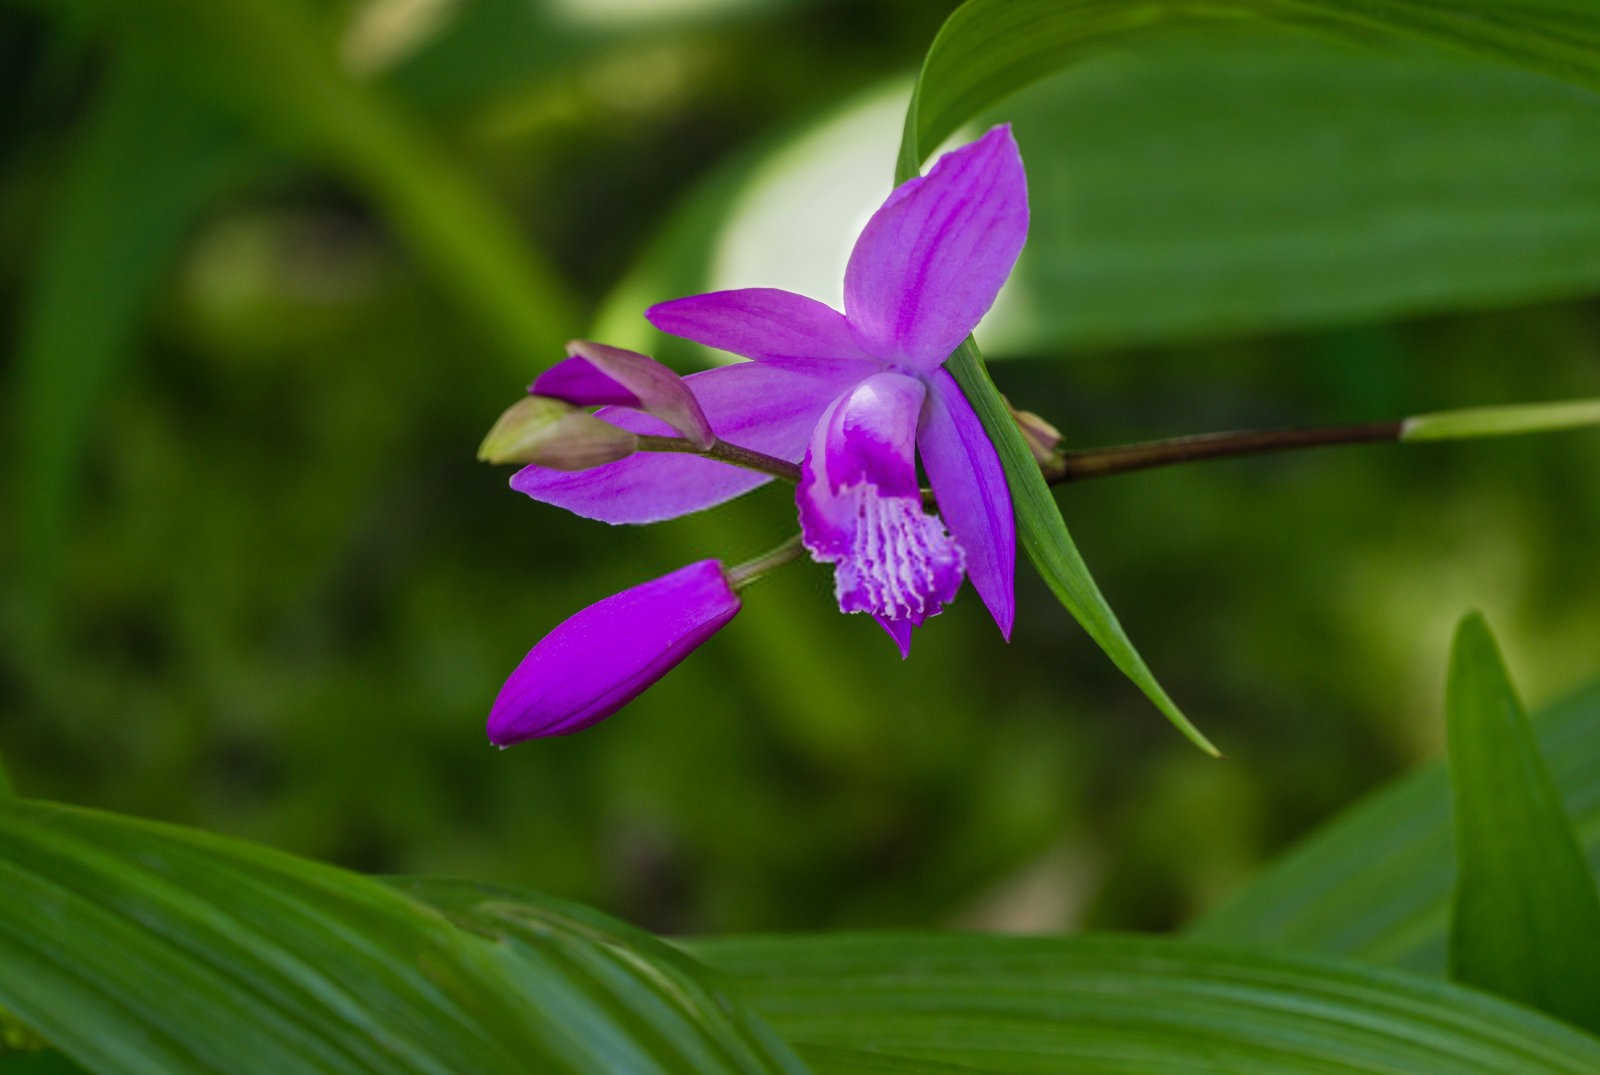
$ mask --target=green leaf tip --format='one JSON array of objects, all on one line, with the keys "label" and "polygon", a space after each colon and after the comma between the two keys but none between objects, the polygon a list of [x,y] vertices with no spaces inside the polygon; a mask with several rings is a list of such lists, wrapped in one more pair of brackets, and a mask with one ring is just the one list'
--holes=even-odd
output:
[{"label": "green leaf tip", "polygon": [[1454,640],[1447,691],[1449,767],[1454,793],[1458,874],[1452,909],[1449,961],[1453,979],[1534,1007],[1591,1031],[1600,1031],[1600,898],[1573,828],[1505,668],[1499,649],[1484,617],[1475,611],[1462,619]]},{"label": "green leaf tip", "polygon": [[1420,441],[1475,438],[1561,431],[1600,424],[1600,399],[1585,399],[1533,404],[1483,407],[1439,412],[1410,417],[1403,421],[1399,440],[1404,441]]},{"label": "green leaf tip", "polygon": [[1011,409],[990,378],[974,342],[969,338],[947,364],[994,443],[1005,471],[1023,547],[1053,594],[1118,667],[1190,742],[1215,759],[1224,756],[1184,714],[1157,681],[1127,635],[1094,580],[1066,526],[1033,453],[1012,416]]}]

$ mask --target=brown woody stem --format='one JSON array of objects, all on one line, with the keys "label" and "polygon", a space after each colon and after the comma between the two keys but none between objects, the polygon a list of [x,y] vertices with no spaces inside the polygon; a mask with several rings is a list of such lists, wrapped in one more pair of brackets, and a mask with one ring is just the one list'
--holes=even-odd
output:
[{"label": "brown woody stem", "polygon": [[1392,421],[1302,429],[1286,429],[1208,433],[1106,448],[1065,452],[1040,465],[1047,482],[1055,484],[1201,460],[1293,450],[1328,445],[1373,442],[1397,442],[1401,437],[1402,422]]}]

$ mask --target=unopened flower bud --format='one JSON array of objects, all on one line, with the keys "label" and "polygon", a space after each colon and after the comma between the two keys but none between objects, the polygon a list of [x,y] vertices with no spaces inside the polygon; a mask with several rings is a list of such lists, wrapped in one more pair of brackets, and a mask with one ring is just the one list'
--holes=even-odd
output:
[{"label": "unopened flower bud", "polygon": [[479,445],[478,459],[491,463],[531,463],[557,470],[584,470],[627,457],[637,450],[636,436],[566,402],[539,396],[528,396],[505,410]]},{"label": "unopened flower bud", "polygon": [[644,691],[734,617],[741,605],[720,562],[706,559],[606,598],[565,620],[533,647],[502,687],[486,723],[489,741],[503,748],[526,739],[576,732],[610,715]]},{"label": "unopened flower bud", "polygon": [[1017,409],[1006,400],[1007,406],[1038,464],[1043,468],[1057,462],[1063,437],[1059,430],[1042,417],[1030,411]]},{"label": "unopened flower bud", "polygon": [[683,379],[670,369],[642,353],[576,339],[567,343],[568,358],[547,370],[530,387],[531,392],[581,406],[620,406],[643,411],[668,424],[697,448],[708,449],[716,440],[700,405]]}]

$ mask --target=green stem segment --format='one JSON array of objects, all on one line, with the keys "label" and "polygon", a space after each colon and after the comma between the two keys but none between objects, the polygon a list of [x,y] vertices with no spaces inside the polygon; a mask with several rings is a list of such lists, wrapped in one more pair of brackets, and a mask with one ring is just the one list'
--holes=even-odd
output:
[{"label": "green stem segment", "polygon": [[762,555],[728,569],[727,574],[730,584],[735,591],[741,590],[776,568],[800,558],[805,552],[801,535],[796,534],[782,544]]}]

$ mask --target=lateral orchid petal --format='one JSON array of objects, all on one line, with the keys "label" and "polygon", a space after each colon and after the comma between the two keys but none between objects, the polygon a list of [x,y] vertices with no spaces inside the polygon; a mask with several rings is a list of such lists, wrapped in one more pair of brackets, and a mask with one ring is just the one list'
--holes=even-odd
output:
[{"label": "lateral orchid petal", "polygon": [[942,517],[965,552],[967,573],[1004,637],[1009,640],[1014,619],[1015,523],[1009,490],[997,453],[973,410],[950,373],[938,369],[927,380],[929,390],[918,433],[918,447]]},{"label": "lateral orchid petal", "polygon": [[833,402],[818,423],[804,461],[797,499],[804,544],[818,562],[834,563],[836,595],[841,611],[875,614],[905,653],[909,644],[909,628],[938,613],[954,596],[962,580],[963,549],[947,533],[939,517],[924,512],[913,453],[918,420],[927,390],[919,379],[896,373],[881,373],[859,383]]},{"label": "lateral orchid petal", "polygon": [[1026,181],[1018,148],[1007,124],[993,128],[982,139],[942,156],[927,175],[899,185],[865,227],[852,252],[845,278],[845,309],[849,321],[877,358],[908,370],[929,371],[941,365],[989,309],[1022,249],[1028,226]]},{"label": "lateral orchid petal", "polygon": [[[511,487],[535,499],[569,510],[578,515],[610,523],[647,523],[673,518],[722,503],[771,480],[768,476],[691,454],[642,451],[614,463],[578,472],[559,471],[528,465],[511,477]],[[862,366],[856,362],[740,363],[684,377],[717,436],[734,444],[799,463],[815,423],[832,398],[862,378]],[[638,434],[670,435],[673,430],[658,419],[631,410],[606,408],[597,413],[600,418]]]},{"label": "lateral orchid petal", "polygon": [[706,293],[657,304],[646,311],[645,316],[659,330],[720,350],[762,361],[817,359],[845,359],[873,361],[857,339],[844,315],[816,300],[780,289],[754,288]]},{"label": "lateral orchid petal", "polygon": [[651,358],[638,352],[582,340],[567,343],[568,358],[545,371],[530,387],[530,392],[581,406],[614,405],[642,410],[661,419],[697,447],[705,450],[715,441],[708,421],[692,392],[675,372]]},{"label": "lateral orchid petal", "polygon": [[531,649],[502,687],[487,721],[489,740],[502,748],[529,738],[569,734],[591,725],[616,711],[667,673],[736,614],[742,606],[719,562],[707,559],[604,599],[566,619]]}]

